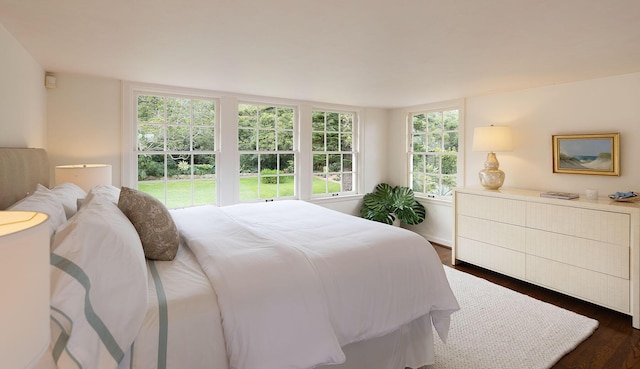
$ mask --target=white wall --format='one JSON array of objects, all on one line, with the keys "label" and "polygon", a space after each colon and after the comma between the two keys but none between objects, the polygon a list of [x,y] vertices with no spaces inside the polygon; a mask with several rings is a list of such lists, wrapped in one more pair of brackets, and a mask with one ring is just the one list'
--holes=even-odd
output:
[{"label": "white wall", "polygon": [[45,71],[25,49],[7,31],[0,23],[0,147],[22,147],[47,148],[46,129],[46,90],[44,86]]},{"label": "white wall", "polygon": [[[583,194],[586,188],[597,188],[601,196],[620,191],[640,191],[640,173],[638,161],[640,155],[640,73],[631,74],[525,90],[515,92],[468,98],[466,106],[466,161],[465,176],[467,185],[480,185],[477,174],[483,165],[487,153],[471,152],[473,128],[490,124],[511,126],[514,134],[514,148],[512,152],[497,153],[501,169],[506,172],[505,187],[524,188],[545,191],[551,190],[573,192]],[[620,146],[621,176],[582,175],[552,173],[552,134],[609,133],[620,132]]]},{"label": "white wall", "polygon": [[48,90],[47,109],[48,149],[51,165],[82,164],[88,163],[97,164],[112,164],[112,179],[114,185],[120,186],[121,148],[120,102],[121,85],[119,80],[68,74],[56,74],[57,80],[57,88]]},{"label": "white wall", "polygon": [[[462,185],[479,186],[478,171],[483,168],[486,153],[471,151],[474,127],[492,124],[513,126],[515,149],[511,152],[497,153],[501,169],[506,172],[505,187],[574,192],[583,194],[586,188],[597,188],[601,196],[620,191],[640,191],[640,173],[638,161],[640,152],[640,73],[631,74],[497,94],[466,98],[464,132],[461,143],[465,168]],[[621,177],[591,175],[557,174],[552,173],[552,134],[606,133],[621,132]],[[404,109],[396,109],[390,112],[390,161],[388,172],[391,184],[407,184],[405,121]],[[411,228],[430,240],[451,246],[453,216],[451,206],[431,200],[424,200],[428,215],[427,222]]]}]

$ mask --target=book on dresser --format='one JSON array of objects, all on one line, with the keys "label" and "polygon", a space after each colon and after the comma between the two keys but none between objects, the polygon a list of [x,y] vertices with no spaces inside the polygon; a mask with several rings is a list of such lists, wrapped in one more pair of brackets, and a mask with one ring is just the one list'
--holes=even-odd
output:
[{"label": "book on dresser", "polygon": [[579,196],[577,193],[559,192],[542,192],[544,193],[540,193],[540,197],[552,198],[569,200],[579,198]]}]

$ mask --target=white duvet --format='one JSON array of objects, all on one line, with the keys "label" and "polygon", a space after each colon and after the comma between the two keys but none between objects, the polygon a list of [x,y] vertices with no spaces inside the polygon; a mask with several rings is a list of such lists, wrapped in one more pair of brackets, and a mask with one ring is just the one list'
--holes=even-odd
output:
[{"label": "white duvet", "polygon": [[281,201],[261,204],[239,205],[225,207],[205,206],[171,211],[182,238],[196,256],[217,294],[230,369],[258,368],[265,369],[312,368],[316,366],[344,362],[345,356],[340,346],[384,335],[417,318],[429,314],[440,337],[446,339],[450,314],[459,308],[436,252],[421,236],[406,230],[339,213],[301,201]]}]

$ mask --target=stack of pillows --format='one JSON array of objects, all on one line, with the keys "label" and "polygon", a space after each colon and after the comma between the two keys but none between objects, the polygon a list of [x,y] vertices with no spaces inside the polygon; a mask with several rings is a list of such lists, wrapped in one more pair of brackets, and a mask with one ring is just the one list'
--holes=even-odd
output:
[{"label": "stack of pillows", "polygon": [[148,275],[147,260],[172,261],[177,254],[179,243],[178,231],[169,212],[162,203],[150,195],[127,187],[97,186],[87,193],[75,184],[63,183],[51,189],[38,185],[33,193],[10,207],[9,210],[37,211],[48,214],[51,238],[51,355],[44,360],[54,361],[58,368],[116,368],[133,342],[147,312]]}]

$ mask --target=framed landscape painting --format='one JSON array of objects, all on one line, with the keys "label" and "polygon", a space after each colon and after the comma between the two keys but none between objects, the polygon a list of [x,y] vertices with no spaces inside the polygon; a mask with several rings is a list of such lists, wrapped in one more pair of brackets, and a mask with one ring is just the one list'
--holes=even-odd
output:
[{"label": "framed landscape painting", "polygon": [[611,133],[609,134],[587,134],[565,135],[553,135],[553,173],[559,173],[602,175],[620,176],[619,143],[619,133]]}]

